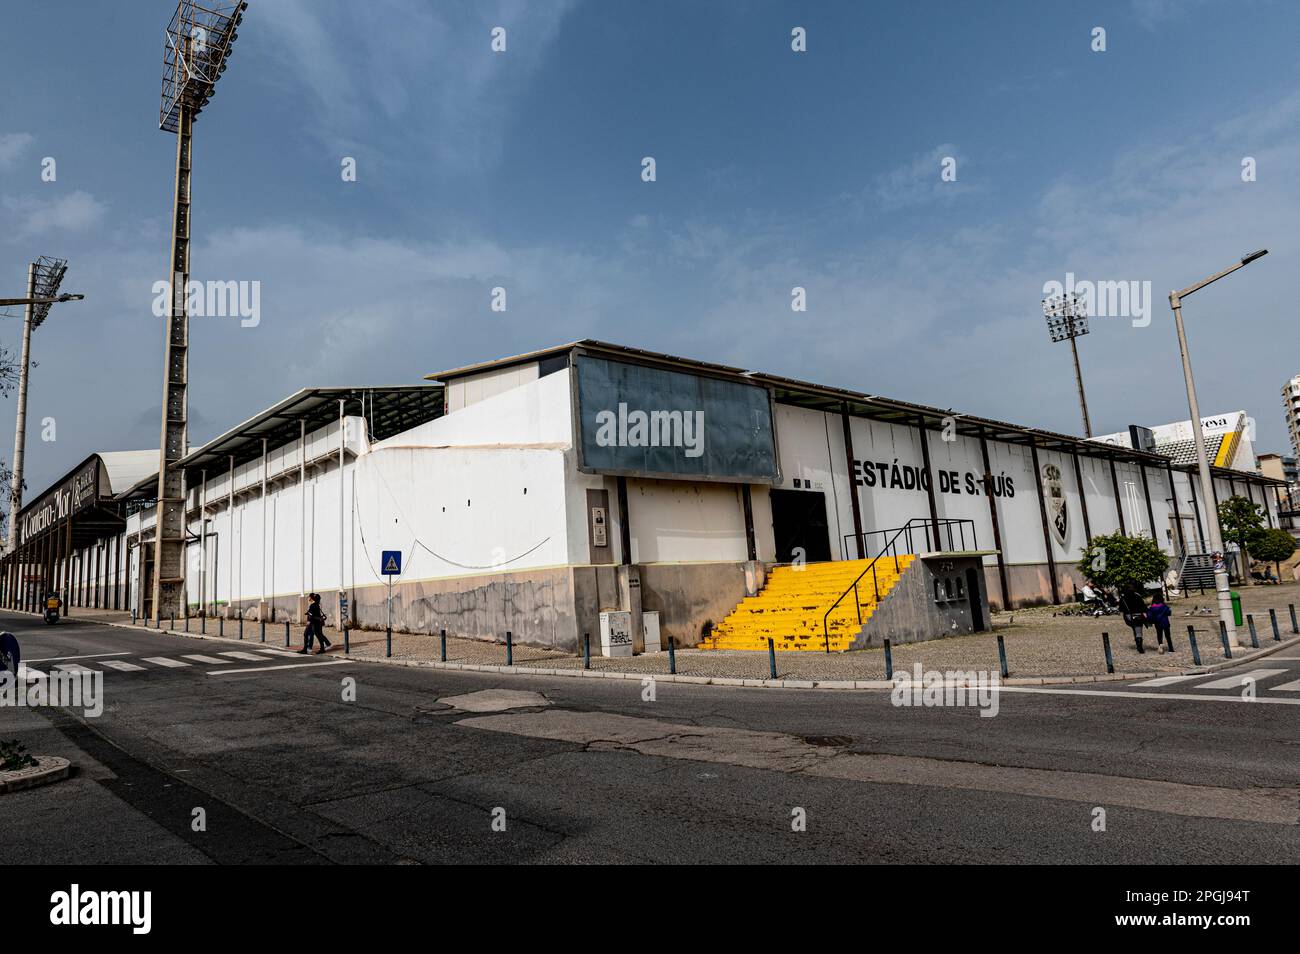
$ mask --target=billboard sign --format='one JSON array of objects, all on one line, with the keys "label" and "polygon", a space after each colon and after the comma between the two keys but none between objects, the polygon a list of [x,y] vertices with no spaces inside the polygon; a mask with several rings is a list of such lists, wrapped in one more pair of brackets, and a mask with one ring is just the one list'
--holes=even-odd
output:
[{"label": "billboard sign", "polygon": [[678,479],[773,483],[779,479],[771,395],[767,388],[750,383],[584,355],[576,359],[577,410],[581,469],[587,472]]}]

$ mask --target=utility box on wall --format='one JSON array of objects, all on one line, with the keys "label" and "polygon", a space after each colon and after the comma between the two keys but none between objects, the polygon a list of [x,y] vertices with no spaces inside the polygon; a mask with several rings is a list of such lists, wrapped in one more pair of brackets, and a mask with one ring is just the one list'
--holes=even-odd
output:
[{"label": "utility box on wall", "polygon": [[633,656],[632,615],[629,611],[607,611],[600,613],[601,650],[604,657],[629,657]]},{"label": "utility box on wall", "polygon": [[642,621],[645,653],[655,653],[660,652],[662,648],[661,643],[659,611],[642,611]]}]

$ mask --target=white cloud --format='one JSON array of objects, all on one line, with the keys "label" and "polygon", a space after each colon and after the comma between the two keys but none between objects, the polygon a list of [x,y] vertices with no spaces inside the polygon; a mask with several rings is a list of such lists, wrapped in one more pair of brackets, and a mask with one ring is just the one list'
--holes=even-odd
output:
[{"label": "white cloud", "polygon": [[28,196],[3,198],[2,203],[13,220],[10,237],[19,240],[61,232],[82,232],[94,227],[102,221],[106,209],[105,205],[85,191],[79,190],[49,199],[41,199]]},{"label": "white cloud", "polygon": [[0,133],[0,169],[10,169],[17,163],[18,157],[36,140],[30,133]]}]

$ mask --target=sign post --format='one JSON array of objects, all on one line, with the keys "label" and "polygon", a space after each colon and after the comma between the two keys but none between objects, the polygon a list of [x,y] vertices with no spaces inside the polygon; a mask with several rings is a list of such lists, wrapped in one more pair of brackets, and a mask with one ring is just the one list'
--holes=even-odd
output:
[{"label": "sign post", "polygon": [[386,577],[388,586],[387,597],[386,652],[387,657],[391,657],[392,623],[392,591],[393,577],[401,575],[401,551],[395,550],[383,550],[381,554],[381,572]]}]

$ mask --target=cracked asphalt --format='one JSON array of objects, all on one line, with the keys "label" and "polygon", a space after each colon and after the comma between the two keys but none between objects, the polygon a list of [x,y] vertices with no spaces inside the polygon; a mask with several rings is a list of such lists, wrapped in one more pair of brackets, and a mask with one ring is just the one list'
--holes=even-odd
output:
[{"label": "cracked asphalt", "polygon": [[[35,753],[70,757],[78,771],[69,781],[0,797],[6,829],[0,863],[518,863],[547,862],[1292,863],[1300,853],[1300,706],[1231,704],[1109,693],[1003,693],[996,718],[982,718],[976,708],[895,707],[888,692],[810,692],[473,673],[282,657],[266,665],[229,663],[223,676],[198,666],[106,672],[104,715],[86,719],[78,711],[0,708],[0,739],[19,738]],[[116,653],[121,661],[220,651],[228,646],[88,623],[38,628],[30,618],[0,614],[0,625],[18,634],[28,660]],[[1095,808],[1105,808],[1106,831],[1094,830]]]}]

